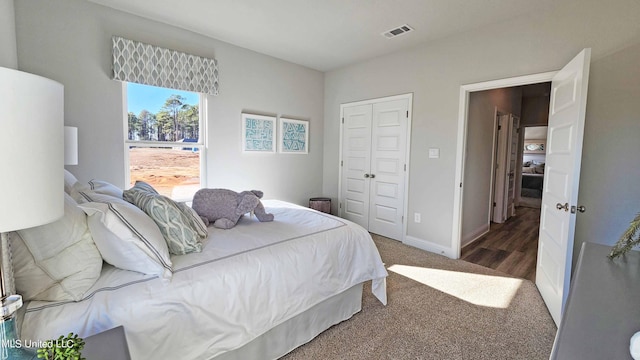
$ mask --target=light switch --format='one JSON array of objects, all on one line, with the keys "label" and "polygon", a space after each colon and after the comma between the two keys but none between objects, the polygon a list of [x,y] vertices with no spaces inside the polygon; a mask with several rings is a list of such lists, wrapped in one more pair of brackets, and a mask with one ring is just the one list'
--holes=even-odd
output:
[{"label": "light switch", "polygon": [[440,149],[438,148],[429,148],[429,158],[439,158],[440,154]]}]

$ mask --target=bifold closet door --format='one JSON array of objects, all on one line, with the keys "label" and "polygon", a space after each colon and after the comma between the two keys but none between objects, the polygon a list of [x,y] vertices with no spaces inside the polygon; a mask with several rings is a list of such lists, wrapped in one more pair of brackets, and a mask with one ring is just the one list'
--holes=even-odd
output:
[{"label": "bifold closet door", "polygon": [[406,162],[406,156],[408,121],[408,99],[401,99],[347,107],[343,111],[342,177],[341,181],[342,217],[355,222],[374,233],[398,240],[402,240]]}]

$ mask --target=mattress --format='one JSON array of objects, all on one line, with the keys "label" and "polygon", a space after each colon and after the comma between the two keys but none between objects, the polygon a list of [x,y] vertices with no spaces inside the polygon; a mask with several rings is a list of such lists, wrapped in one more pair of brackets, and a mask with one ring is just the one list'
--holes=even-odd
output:
[{"label": "mattress", "polygon": [[101,276],[80,302],[29,302],[25,311],[21,336],[25,339],[48,339],[72,332],[84,337],[121,325],[125,327],[132,358],[208,359],[235,350],[320,303],[365,281],[372,280],[372,293],[386,305],[386,271],[371,237],[362,227],[334,216],[280,201],[263,201],[267,210],[276,216],[273,222],[261,223],[247,215],[231,230],[209,228],[209,237],[204,241],[203,252],[172,257],[174,273],[170,281],[119,269],[105,264]]}]

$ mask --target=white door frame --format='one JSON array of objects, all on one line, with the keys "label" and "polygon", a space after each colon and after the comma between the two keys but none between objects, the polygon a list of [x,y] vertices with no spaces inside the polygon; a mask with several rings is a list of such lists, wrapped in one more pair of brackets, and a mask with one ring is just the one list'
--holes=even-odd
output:
[{"label": "white door frame", "polygon": [[[407,214],[408,210],[410,162],[411,129],[413,93],[408,93],[397,95],[346,103],[340,104],[340,121],[343,121],[344,107],[372,104],[379,102],[407,99],[408,103],[407,133],[406,144],[406,157],[405,162],[406,166],[404,183],[405,189],[404,196],[402,228],[403,227],[401,242],[405,242],[408,224],[408,218]],[[343,143],[343,125],[341,122],[340,127],[338,168],[339,166],[338,199],[338,216],[342,216],[342,185],[342,173],[343,169],[342,165]]]},{"label": "white door frame", "polygon": [[455,259],[460,258],[461,249],[462,217],[462,205],[464,186],[463,182],[464,176],[464,161],[466,150],[467,124],[468,122],[468,106],[470,94],[472,92],[519,86],[545,82],[550,82],[557,71],[554,71],[490,81],[465,85],[461,85],[460,90],[458,128],[456,154],[456,170],[454,186],[454,200],[453,225],[451,243],[451,249]]}]

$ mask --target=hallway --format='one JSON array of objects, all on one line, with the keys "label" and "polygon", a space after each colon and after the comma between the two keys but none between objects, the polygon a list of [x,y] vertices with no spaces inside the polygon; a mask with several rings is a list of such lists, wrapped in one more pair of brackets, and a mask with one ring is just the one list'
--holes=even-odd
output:
[{"label": "hallway", "polygon": [[461,259],[473,263],[501,271],[508,274],[535,282],[536,262],[538,242],[538,235],[540,220],[540,209],[525,207],[517,207],[515,216],[501,224],[491,223],[490,232],[479,239],[463,248],[461,252]]}]

